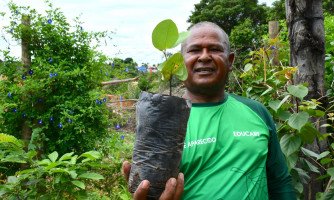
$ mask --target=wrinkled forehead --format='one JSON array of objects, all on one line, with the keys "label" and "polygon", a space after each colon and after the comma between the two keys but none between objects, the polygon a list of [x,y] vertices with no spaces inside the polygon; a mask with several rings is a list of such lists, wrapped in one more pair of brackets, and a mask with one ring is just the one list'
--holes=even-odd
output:
[{"label": "wrinkled forehead", "polygon": [[196,42],[202,38],[210,38],[218,43],[222,44],[225,48],[227,50],[229,50],[229,44],[228,37],[225,32],[224,32],[220,29],[216,27],[214,27],[208,24],[203,24],[205,25],[197,26],[196,26],[190,29],[190,34],[186,41],[184,42],[183,47],[187,46]]}]

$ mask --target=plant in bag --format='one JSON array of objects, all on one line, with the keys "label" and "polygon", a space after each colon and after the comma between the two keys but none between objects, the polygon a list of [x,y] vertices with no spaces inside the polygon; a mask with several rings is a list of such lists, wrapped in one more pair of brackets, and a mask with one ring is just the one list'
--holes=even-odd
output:
[{"label": "plant in bag", "polygon": [[173,76],[177,77],[179,80],[184,81],[186,80],[188,75],[187,71],[182,54],[179,52],[173,54],[169,57],[167,57],[167,49],[173,48],[177,46],[183,42],[188,36],[190,32],[182,32],[178,33],[178,29],[175,23],[172,20],[168,19],[159,23],[155,28],[152,33],[152,42],[155,48],[163,52],[166,60],[158,66],[158,70],[162,73],[162,80],[169,81],[170,93],[170,97],[172,94],[172,80]]},{"label": "plant in bag", "polygon": [[183,81],[187,79],[187,70],[181,53],[179,52],[167,57],[167,49],[175,47],[186,39],[189,33],[185,32],[179,33],[176,25],[172,20],[168,19],[159,23],[153,31],[152,36],[153,45],[164,53],[166,60],[157,68],[161,71],[163,80],[169,81],[170,89],[170,96],[166,95],[142,92],[136,109],[137,120],[136,137],[133,155],[133,163],[131,169],[129,181],[129,189],[133,194],[142,180],[146,180],[150,181],[150,189],[148,195],[148,199],[158,199],[163,191],[166,183],[170,177],[176,178],[179,172],[178,168],[181,158],[188,120],[190,111],[190,107],[185,99],[171,95],[172,78],[174,76]]}]

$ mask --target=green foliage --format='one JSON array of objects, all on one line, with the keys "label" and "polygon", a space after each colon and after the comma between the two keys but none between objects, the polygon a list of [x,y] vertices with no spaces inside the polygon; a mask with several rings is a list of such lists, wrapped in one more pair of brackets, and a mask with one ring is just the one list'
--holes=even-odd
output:
[{"label": "green foliage", "polygon": [[[265,104],[272,113],[277,125],[278,134],[282,150],[286,157],[289,169],[292,176],[295,188],[298,192],[301,198],[303,191],[302,183],[307,183],[310,178],[310,172],[319,174],[319,179],[323,179],[327,185],[327,190],[322,194],[322,198],[329,199],[333,198],[332,187],[333,189],[332,181],[333,177],[331,171],[333,167],[334,156],[333,151],[334,143],[324,151],[319,153],[314,152],[302,147],[315,141],[321,141],[325,140],[330,144],[332,140],[328,137],[332,137],[330,131],[334,129],[333,107],[324,105],[317,99],[307,100],[303,98],[308,95],[308,88],[303,84],[297,85],[293,84],[293,76],[298,68],[286,66],[284,64],[288,57],[287,45],[284,41],[286,33],[283,29],[278,38],[274,39],[266,40],[264,47],[249,53],[249,57],[244,62],[244,69],[239,75],[240,79],[238,81],[241,93],[250,98],[258,100]],[[279,48],[279,57],[281,62],[279,66],[274,65],[273,58]],[[319,133],[319,123],[323,127],[327,127],[327,133]],[[327,84],[333,80],[333,74],[329,74],[329,79],[325,80]],[[327,123],[323,120],[324,115],[329,119]],[[333,98],[333,94],[328,94],[329,99]],[[326,37],[330,37],[331,33]],[[326,51],[330,51],[329,47]]]},{"label": "green foliage", "polygon": [[285,20],[286,18],[285,4],[285,0],[277,0],[273,2],[271,7],[267,10],[268,16],[268,21],[274,20],[276,21]]},{"label": "green foliage", "polygon": [[334,2],[331,0],[323,0],[322,3],[323,1],[323,6],[324,12],[328,13],[329,14],[334,15]]},{"label": "green foliage", "polygon": [[229,35],[231,36],[231,46],[236,48],[238,54],[243,54],[244,50],[254,49],[261,41],[261,36],[265,33],[266,29],[262,26],[267,24],[267,13],[268,7],[263,4],[258,4],[258,0],[237,0],[233,1],[227,0],[201,0],[199,4],[195,4],[195,8],[188,20],[191,24],[195,24],[202,21],[208,21],[216,23],[219,26]]},{"label": "green foliage", "polygon": [[[84,31],[78,18],[75,20],[75,24],[71,25],[59,9],[54,9],[50,3],[45,15],[40,14],[35,10],[10,3],[11,19],[10,26],[4,29],[11,34],[14,40],[19,41],[23,38],[28,41],[28,47],[31,54],[31,65],[25,65],[15,58],[10,56],[10,51],[4,50],[0,51],[5,60],[0,65],[0,100],[1,104],[0,119],[0,131],[19,137],[22,133],[24,124],[31,130],[33,141],[29,147],[38,148],[44,147],[44,152],[52,152],[56,150],[61,153],[71,151],[82,152],[92,148],[95,140],[106,133],[107,129],[109,113],[104,103],[105,95],[100,86],[101,82],[106,77],[101,71],[110,66],[106,64],[108,59],[96,50],[97,46],[90,46],[97,43],[108,34],[105,32],[91,33]],[[30,27],[21,23],[21,17],[30,19]]]},{"label": "green foliage", "polygon": [[166,19],[157,24],[152,33],[152,42],[155,47],[159,50],[163,52],[166,58],[166,61],[159,65],[158,70],[161,71],[163,80],[167,80],[168,81],[172,80],[172,76],[176,76],[179,80],[186,80],[188,74],[185,66],[182,54],[178,52],[174,54],[167,58],[167,54],[166,50],[176,46],[184,41],[187,37],[189,33],[185,32],[179,33],[176,25],[171,19]]},{"label": "green foliage", "polygon": [[77,198],[75,199],[88,197],[89,191],[85,189],[88,182],[89,184],[91,180],[97,181],[105,178],[103,176],[93,171],[99,169],[101,156],[99,152],[93,151],[83,153],[79,156],[74,154],[74,152],[64,154],[60,157],[56,151],[50,154],[44,160],[33,160],[31,167],[17,172],[12,176],[8,176],[5,184],[0,186],[0,197],[7,199],[40,199]]},{"label": "green foliage", "polygon": [[230,38],[231,44],[233,44],[233,48],[240,54],[245,54],[243,53],[250,50],[248,49],[254,49],[259,46],[261,41],[259,37],[261,35],[264,33],[267,27],[266,25],[262,25],[254,26],[253,22],[248,18],[241,22],[240,22],[236,25],[235,25],[231,31]]},{"label": "green foliage", "polygon": [[334,87],[334,39],[334,34],[332,34],[334,31],[334,16],[332,15],[327,15],[329,14],[325,15],[325,19],[324,23],[325,29],[326,52],[325,65],[325,87],[329,90],[326,92],[333,95],[334,91],[333,89]]}]

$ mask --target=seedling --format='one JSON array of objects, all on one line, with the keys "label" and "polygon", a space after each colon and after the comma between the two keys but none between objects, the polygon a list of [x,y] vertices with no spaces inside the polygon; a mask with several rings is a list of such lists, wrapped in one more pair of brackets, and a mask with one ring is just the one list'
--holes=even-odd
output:
[{"label": "seedling", "polygon": [[182,43],[188,36],[190,32],[178,32],[178,29],[175,23],[171,19],[167,19],[160,22],[154,29],[152,33],[152,42],[155,48],[163,52],[165,57],[165,61],[158,66],[158,70],[162,73],[162,80],[169,81],[170,93],[170,97],[172,94],[172,79],[174,75],[177,78],[182,81],[186,80],[188,75],[187,71],[182,54],[179,52],[175,53],[169,57],[167,55],[167,50],[175,47]]}]

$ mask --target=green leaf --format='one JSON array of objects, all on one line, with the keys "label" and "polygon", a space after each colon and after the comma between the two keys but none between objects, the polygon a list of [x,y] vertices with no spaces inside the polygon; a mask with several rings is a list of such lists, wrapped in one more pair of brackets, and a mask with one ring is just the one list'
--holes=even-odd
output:
[{"label": "green leaf", "polygon": [[64,173],[69,174],[69,171],[67,169],[61,168],[53,168],[49,170],[50,172],[55,173]]},{"label": "green leaf", "polygon": [[325,157],[331,153],[329,151],[325,151],[321,153],[319,159],[321,159]]},{"label": "green leaf", "polygon": [[174,54],[165,61],[162,65],[161,73],[162,73],[164,81],[165,80],[170,80],[172,76],[172,75],[176,75],[177,77],[178,78],[183,81],[186,80],[188,73],[187,75],[187,70],[185,66],[183,57],[181,53],[179,52]]},{"label": "green leaf", "polygon": [[327,164],[332,162],[332,159],[330,158],[324,158],[320,160],[320,163],[323,165]]},{"label": "green leaf", "polygon": [[320,157],[320,155],[310,150],[306,149],[302,147],[301,148],[302,152],[307,156],[313,157],[317,159],[317,161]]},{"label": "green leaf", "polygon": [[277,111],[287,100],[290,96],[291,95],[287,95],[287,97],[286,95],[282,101],[279,101],[277,100],[269,102],[269,106],[274,110],[275,110],[276,113]]},{"label": "green leaf", "polygon": [[97,173],[84,173],[80,175],[79,174],[78,178],[82,178],[96,180],[104,179],[105,178],[101,175]]},{"label": "green leaf", "polygon": [[298,182],[294,184],[294,188],[300,193],[302,193],[303,189],[303,187],[302,183]]},{"label": "green leaf", "polygon": [[80,155],[79,157],[85,157],[91,160],[95,160],[101,158],[101,153],[100,153],[97,151],[88,151],[90,152],[86,152]]},{"label": "green leaf", "polygon": [[76,163],[78,156],[76,155],[72,157],[70,163],[71,164],[73,165],[76,164]]},{"label": "green leaf", "polygon": [[268,105],[269,105],[270,109],[271,107],[276,113],[279,108],[280,101],[278,100],[273,100],[275,101],[270,101]]},{"label": "green leaf", "polygon": [[253,64],[249,63],[247,63],[244,67],[244,72],[247,72],[253,68]]},{"label": "green leaf", "polygon": [[42,161],[38,161],[37,164],[40,165],[48,165],[52,162],[48,159],[43,159]]},{"label": "green leaf", "polygon": [[283,121],[287,121],[290,117],[292,115],[289,111],[283,110],[279,110],[277,113],[278,118]]},{"label": "green leaf", "polygon": [[313,142],[317,135],[318,132],[320,134],[318,130],[314,128],[312,124],[310,123],[306,123],[301,129],[299,133],[298,134],[301,138],[303,142],[310,144]]},{"label": "green leaf", "polygon": [[48,155],[48,158],[52,161],[50,162],[55,162],[56,161],[58,157],[58,154],[55,150],[54,152]]},{"label": "green leaf", "polygon": [[78,174],[77,175],[76,171],[72,170],[73,171],[69,171],[69,173],[72,179],[73,177],[73,179],[77,178]]},{"label": "green leaf", "polygon": [[333,200],[334,198],[334,188],[329,189],[326,193],[325,191],[323,198],[320,200]]},{"label": "green leaf", "polygon": [[177,46],[186,40],[187,38],[190,34],[190,32],[186,31],[184,32],[180,32],[178,36],[178,39],[174,45],[173,48]]},{"label": "green leaf", "polygon": [[73,154],[75,153],[73,152],[69,153],[67,153],[62,156],[59,160],[60,161],[66,160],[70,160],[71,159]]},{"label": "green leaf", "polygon": [[291,169],[295,167],[297,163],[298,158],[298,154],[296,153],[294,153],[286,157],[287,162],[289,169]]},{"label": "green leaf", "polygon": [[316,173],[320,173],[317,167],[315,166],[311,163],[305,159],[304,160],[309,170]]},{"label": "green leaf", "polygon": [[292,154],[298,150],[301,145],[301,141],[300,137],[295,136],[292,134],[286,134],[281,138],[280,143],[283,153],[287,156],[291,155]]},{"label": "green leaf", "polygon": [[175,23],[170,19],[166,19],[166,20],[161,21],[154,29],[152,33],[152,42],[155,48],[156,48],[162,51],[168,49],[168,48],[172,48],[177,41],[179,37],[179,35],[177,27]]},{"label": "green leaf", "polygon": [[302,85],[289,85],[287,88],[288,92],[292,95],[299,98],[301,101],[308,93],[308,88]]},{"label": "green leaf", "polygon": [[309,114],[306,112],[300,112],[298,113],[293,113],[290,117],[288,121],[288,124],[293,128],[298,130],[299,132],[300,130],[307,122],[309,118]]},{"label": "green leaf", "polygon": [[334,167],[327,169],[327,173],[331,176],[334,177]]},{"label": "green leaf", "polygon": [[76,180],[72,181],[71,182],[71,183],[78,187],[82,189],[85,189],[85,184],[83,182]]},{"label": "green leaf", "polygon": [[16,183],[20,180],[15,176],[8,176],[7,181],[7,183]]}]

